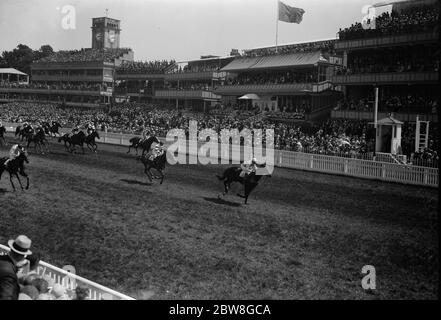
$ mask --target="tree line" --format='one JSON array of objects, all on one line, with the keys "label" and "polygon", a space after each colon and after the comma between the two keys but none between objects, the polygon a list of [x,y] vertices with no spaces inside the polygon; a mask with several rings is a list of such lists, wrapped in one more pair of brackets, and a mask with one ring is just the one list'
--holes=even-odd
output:
[{"label": "tree line", "polygon": [[39,50],[34,50],[27,46],[28,45],[20,44],[17,47],[10,51],[3,51],[0,57],[0,68],[14,68],[25,73],[30,74],[31,72],[31,66],[32,62],[39,60],[50,55],[54,52],[53,48],[49,45],[42,45]]}]

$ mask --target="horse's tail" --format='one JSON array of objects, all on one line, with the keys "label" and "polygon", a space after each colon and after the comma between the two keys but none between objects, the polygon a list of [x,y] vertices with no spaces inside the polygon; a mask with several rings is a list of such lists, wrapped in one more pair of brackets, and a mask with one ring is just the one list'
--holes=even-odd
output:
[{"label": "horse's tail", "polygon": [[225,175],[224,173],[222,177],[216,174],[215,176],[220,180],[222,181],[225,179]]},{"label": "horse's tail", "polygon": [[140,138],[134,137],[130,139],[129,142],[133,144],[133,143],[139,139]]}]

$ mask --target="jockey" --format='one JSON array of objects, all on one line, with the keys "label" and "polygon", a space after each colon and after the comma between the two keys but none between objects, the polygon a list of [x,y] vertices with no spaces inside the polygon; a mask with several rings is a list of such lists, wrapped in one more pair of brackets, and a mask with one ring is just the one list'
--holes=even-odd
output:
[{"label": "jockey", "polygon": [[9,157],[7,161],[3,164],[6,165],[7,165],[8,162],[13,160],[17,158],[24,149],[21,145],[17,144],[16,144],[12,146],[9,153]]},{"label": "jockey", "polygon": [[239,176],[243,178],[249,175],[254,172],[255,173],[257,169],[257,160],[256,158],[252,158],[252,159],[241,164],[241,168],[242,170]]},{"label": "jockey", "polygon": [[92,133],[95,129],[95,127],[91,121],[87,126],[87,133],[88,135]]},{"label": "jockey", "polygon": [[71,134],[72,135],[74,135],[78,133],[79,131],[79,127],[77,124],[73,129],[72,127]]},{"label": "jockey", "polygon": [[163,144],[161,141],[159,144],[156,144],[152,151],[152,153],[149,158],[150,160],[154,160],[156,158],[160,156],[164,153]]},{"label": "jockey", "polygon": [[148,129],[145,129],[142,134],[142,138],[141,142],[145,141],[150,137],[150,133]]}]

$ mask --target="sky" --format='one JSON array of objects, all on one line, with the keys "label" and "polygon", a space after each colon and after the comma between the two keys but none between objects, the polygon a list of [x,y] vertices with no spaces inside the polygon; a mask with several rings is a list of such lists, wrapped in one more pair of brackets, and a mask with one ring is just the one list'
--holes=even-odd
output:
[{"label": "sky", "polygon": [[283,44],[335,38],[339,29],[349,26],[363,17],[362,6],[376,4],[380,0],[282,0],[287,5],[304,9],[303,20],[300,24],[277,22],[277,0],[271,0],[41,0],[0,0],[0,51],[11,50],[21,43],[35,49],[45,44],[49,44],[56,50],[71,50],[91,47],[91,30],[92,18],[105,16],[108,8],[108,17],[121,20],[120,46],[132,48],[136,60],[174,59],[178,61],[197,59],[202,55],[227,56],[233,47],[239,50],[276,45],[276,27],[278,23],[278,45]]}]

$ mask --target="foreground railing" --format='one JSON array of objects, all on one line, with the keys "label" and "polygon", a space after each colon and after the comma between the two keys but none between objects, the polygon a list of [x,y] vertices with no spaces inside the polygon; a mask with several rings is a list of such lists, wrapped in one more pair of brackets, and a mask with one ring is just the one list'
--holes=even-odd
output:
[{"label": "foreground railing", "polygon": [[[78,284],[89,289],[89,294],[88,296],[90,300],[136,300],[133,298],[86,279],[63,269],[54,266],[50,264],[40,260],[40,262],[37,269],[37,273],[41,276],[48,275],[54,282],[63,286],[69,290],[74,290]],[[9,248],[5,246],[0,244],[0,253],[4,253],[9,252]]]}]

